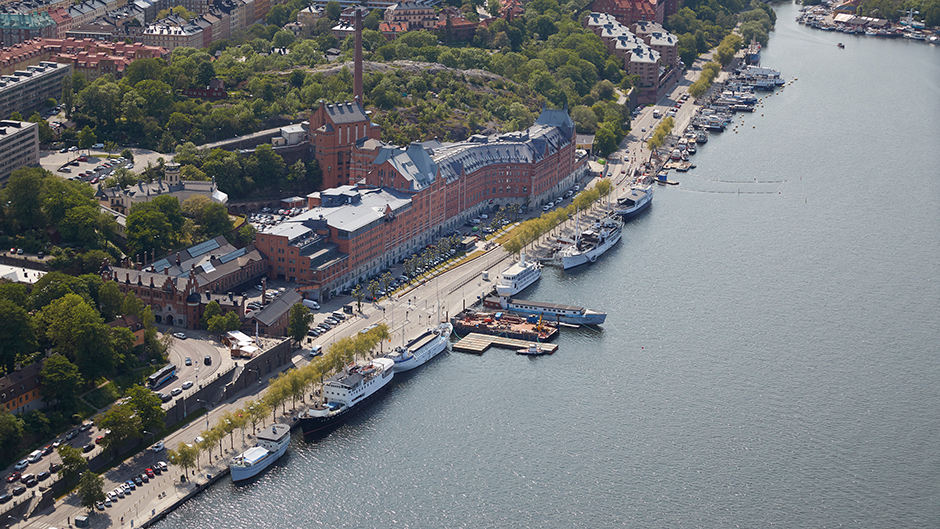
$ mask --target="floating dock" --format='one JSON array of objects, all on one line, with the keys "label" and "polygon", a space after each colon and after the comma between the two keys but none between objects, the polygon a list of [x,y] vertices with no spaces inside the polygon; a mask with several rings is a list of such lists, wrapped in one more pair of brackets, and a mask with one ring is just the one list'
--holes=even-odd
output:
[{"label": "floating dock", "polygon": [[[477,333],[471,333],[452,346],[457,351],[480,355],[492,346],[514,350],[525,349],[533,342],[499,336],[485,335]],[[557,351],[559,345],[553,344],[541,343],[541,347],[553,353]]]}]

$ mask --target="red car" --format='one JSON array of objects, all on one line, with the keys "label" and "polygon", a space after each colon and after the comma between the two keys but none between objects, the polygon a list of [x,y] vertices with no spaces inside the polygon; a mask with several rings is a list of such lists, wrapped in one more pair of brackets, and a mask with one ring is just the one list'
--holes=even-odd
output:
[{"label": "red car", "polygon": [[14,472],[8,476],[7,481],[9,483],[11,483],[19,481],[21,477],[21,472]]},{"label": "red car", "polygon": [[146,471],[147,476],[150,478],[154,478],[155,476],[153,469],[147,468]]},{"label": "red car", "polygon": [[87,157],[85,156],[81,156],[77,158],[77,161],[83,162],[87,162]]},{"label": "red car", "polygon": [[104,439],[105,435],[101,435],[95,438],[95,444],[100,444],[100,442]]}]

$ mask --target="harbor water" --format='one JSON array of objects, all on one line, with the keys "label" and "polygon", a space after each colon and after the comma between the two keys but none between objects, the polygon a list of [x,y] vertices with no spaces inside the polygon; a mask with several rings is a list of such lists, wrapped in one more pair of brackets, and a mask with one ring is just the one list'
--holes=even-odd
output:
[{"label": "harbor water", "polygon": [[606,310],[610,315],[601,329],[563,329],[556,355],[531,359],[493,348],[480,357],[451,352],[400,378],[383,399],[323,440],[309,444],[296,434],[286,456],[256,481],[239,487],[224,479],[156,525],[161,528],[299,527],[530,528],[841,527],[940,528],[940,149],[940,48],[922,43],[824,32],[797,25],[798,5],[777,5],[778,23],[761,61],[794,82],[763,100],[762,106],[699,148],[693,172],[669,175],[681,185],[658,188],[651,209],[626,225],[623,241],[594,264],[568,274],[551,268],[523,297]]}]

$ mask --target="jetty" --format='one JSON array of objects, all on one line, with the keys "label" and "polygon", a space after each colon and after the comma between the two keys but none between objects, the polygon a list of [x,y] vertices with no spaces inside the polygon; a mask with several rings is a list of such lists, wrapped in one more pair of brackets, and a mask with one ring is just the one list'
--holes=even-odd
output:
[{"label": "jetty", "polygon": [[[500,336],[487,335],[476,333],[471,333],[452,346],[454,350],[467,353],[480,355],[492,346],[515,350],[525,349],[529,347],[530,341],[521,340]],[[557,344],[540,343],[540,346],[543,350],[551,352],[549,354],[556,352],[558,348]]]}]

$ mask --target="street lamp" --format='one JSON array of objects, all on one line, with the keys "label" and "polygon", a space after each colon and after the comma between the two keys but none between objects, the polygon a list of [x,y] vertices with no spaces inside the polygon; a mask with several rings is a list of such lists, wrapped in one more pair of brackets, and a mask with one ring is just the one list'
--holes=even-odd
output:
[{"label": "street lamp", "polygon": [[[148,434],[151,436],[151,441],[153,441],[155,437],[155,432],[152,432],[144,431],[141,433]],[[155,461],[155,453],[152,448],[152,446],[151,446],[152,462],[151,468],[152,468]]]},{"label": "street lamp", "polygon": [[207,402],[201,399],[195,399],[196,402],[200,402],[204,404],[206,408],[206,419],[207,431],[209,428],[209,407]]}]

